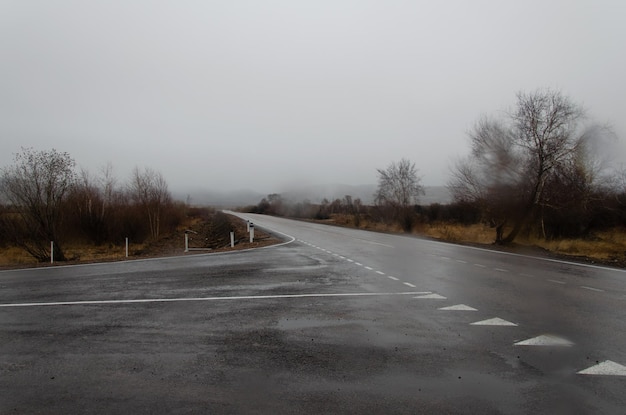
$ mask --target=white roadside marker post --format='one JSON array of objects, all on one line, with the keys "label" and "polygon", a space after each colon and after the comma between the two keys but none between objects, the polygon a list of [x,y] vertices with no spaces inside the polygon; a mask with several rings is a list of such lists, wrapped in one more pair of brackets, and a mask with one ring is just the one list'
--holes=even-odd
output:
[{"label": "white roadside marker post", "polygon": [[127,259],[129,255],[129,239],[127,236],[125,239],[125,255]]},{"label": "white roadside marker post", "polygon": [[52,240],[50,244],[51,261],[50,263],[53,264],[54,262],[54,243]]},{"label": "white roadside marker post", "polygon": [[231,248],[235,247],[234,246],[234,233],[232,230],[230,233],[230,240]]},{"label": "white roadside marker post", "polygon": [[252,243],[254,239],[254,226],[251,222],[249,227],[250,237],[250,243]]}]

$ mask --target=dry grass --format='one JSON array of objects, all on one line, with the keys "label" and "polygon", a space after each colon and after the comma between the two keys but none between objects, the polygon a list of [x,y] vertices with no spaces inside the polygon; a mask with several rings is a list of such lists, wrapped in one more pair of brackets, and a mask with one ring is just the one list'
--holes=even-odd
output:
[{"label": "dry grass", "polygon": [[[94,246],[76,245],[70,245],[64,248],[66,256],[70,262],[90,262],[116,260],[120,260],[125,258],[125,245]],[[25,250],[17,247],[7,247],[0,250],[0,267],[4,267],[20,265],[39,265],[42,264],[28,254]],[[145,244],[129,244],[129,256],[133,256],[142,252],[145,248]]]},{"label": "dry grass", "polygon": [[417,233],[425,235],[434,238],[452,242],[461,242],[470,243],[489,244],[494,241],[495,231],[491,228],[482,224],[467,225],[467,226],[449,223],[435,223],[433,224],[425,224],[417,227]]},{"label": "dry grass", "polygon": [[[584,258],[600,262],[626,266],[626,229],[614,229],[609,231],[599,232],[587,239],[562,239],[549,241],[539,238],[517,238],[514,244],[519,247],[534,248],[565,256]],[[475,244],[492,245],[495,239],[495,229],[483,224],[464,225],[440,222],[427,224],[420,223],[414,227],[413,233],[444,241]],[[398,226],[392,226],[376,222],[369,222],[361,219],[360,229],[388,232],[403,232]],[[343,226],[353,226],[353,219],[351,215],[333,215],[331,219],[321,222]]]},{"label": "dry grass", "polygon": [[[119,260],[126,257],[125,250],[125,245],[92,246],[87,246],[75,245],[66,248],[66,255],[70,261],[90,262],[108,260]],[[146,246],[145,244],[129,244],[129,256],[134,256],[143,252]]]},{"label": "dry grass", "polygon": [[[626,262],[626,229],[614,229],[609,231],[595,233],[593,237],[585,239],[567,239],[547,240],[540,238],[519,238],[515,240],[516,245],[545,250],[555,254],[574,257],[583,257],[603,262],[622,263]],[[452,242],[486,244],[492,244],[495,239],[495,230],[485,225],[478,224],[466,226],[446,223],[436,223],[416,227],[416,233],[438,239]]]},{"label": "dry grass", "polygon": [[0,250],[0,267],[16,265],[33,265],[38,263],[35,259],[30,256],[27,252],[20,248],[14,247],[5,247]]},{"label": "dry grass", "polygon": [[534,245],[556,253],[575,256],[582,256],[604,261],[622,261],[626,260],[626,232],[616,229],[611,231],[599,232],[591,239],[565,239],[548,241],[542,240],[533,241]]}]

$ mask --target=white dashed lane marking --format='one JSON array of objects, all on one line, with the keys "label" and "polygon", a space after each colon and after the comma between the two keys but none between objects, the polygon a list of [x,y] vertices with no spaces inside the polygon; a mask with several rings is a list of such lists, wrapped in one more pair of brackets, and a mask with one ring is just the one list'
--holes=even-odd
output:
[{"label": "white dashed lane marking", "polygon": [[[585,375],[622,376],[626,376],[626,366],[614,362],[609,360],[603,362],[575,373]],[[564,338],[549,334],[547,334],[521,341],[514,342],[514,346],[538,346],[571,347],[574,343]],[[506,326],[517,327],[517,324],[497,317],[472,323],[469,324],[473,326]],[[373,271],[373,268],[362,264],[351,259],[320,247],[316,246],[305,241],[300,241],[307,245],[364,268]],[[438,308],[438,310],[445,311],[477,311],[477,309],[463,304],[456,305]],[[439,294],[428,292],[422,292],[418,293],[413,293],[416,299],[432,299],[445,300],[447,298]],[[467,264],[468,262],[464,260],[456,259],[431,253],[430,256],[439,258],[445,260],[452,260],[460,264]],[[605,290],[593,287],[585,286],[580,286],[580,288],[590,291],[597,292],[605,292]],[[563,285],[567,284],[564,280],[546,279],[547,282]],[[492,270],[505,273],[512,272],[507,269],[493,267]],[[490,268],[484,264],[474,263],[473,266],[485,269]],[[518,275],[525,277],[535,278],[535,275],[524,273],[518,273]],[[412,288],[417,287],[413,284],[408,282],[401,282],[405,285]],[[387,278],[394,281],[400,281],[399,279],[388,274]],[[386,275],[383,271],[376,270],[376,273],[382,276]],[[622,299],[626,299],[625,295]]]},{"label": "white dashed lane marking", "polygon": [[592,287],[586,286],[582,286],[579,288],[581,288],[592,291],[599,292],[605,292],[604,290]]},{"label": "white dashed lane marking", "polygon": [[431,294],[422,295],[414,297],[416,299],[432,299],[443,300],[447,299],[447,298],[438,294],[434,293],[429,293]]},{"label": "white dashed lane marking", "polygon": [[509,321],[499,318],[494,318],[471,323],[471,325],[490,326],[518,326],[518,325]]},{"label": "white dashed lane marking", "polygon": [[450,311],[479,311],[475,308],[471,307],[464,304],[457,304],[459,305],[455,305],[446,307],[442,307],[437,310]]}]

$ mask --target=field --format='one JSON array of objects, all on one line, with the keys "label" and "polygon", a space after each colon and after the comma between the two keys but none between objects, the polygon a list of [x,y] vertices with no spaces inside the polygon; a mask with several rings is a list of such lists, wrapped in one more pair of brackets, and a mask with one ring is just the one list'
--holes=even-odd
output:
[{"label": "field", "polygon": [[[497,248],[515,252],[544,255],[550,255],[582,261],[622,267],[626,267],[626,229],[613,229],[608,231],[598,232],[588,239],[563,239],[547,240],[540,238],[519,236],[511,246]],[[448,242],[477,245],[494,248],[495,229],[483,224],[463,225],[452,223],[437,222],[426,224],[422,223],[416,224],[413,230],[413,234]],[[386,225],[379,222],[371,223],[366,220],[360,219],[359,228],[363,229],[386,232],[402,232],[398,225]],[[354,227],[353,217],[349,215],[332,215],[331,219],[320,222],[342,226]]]}]

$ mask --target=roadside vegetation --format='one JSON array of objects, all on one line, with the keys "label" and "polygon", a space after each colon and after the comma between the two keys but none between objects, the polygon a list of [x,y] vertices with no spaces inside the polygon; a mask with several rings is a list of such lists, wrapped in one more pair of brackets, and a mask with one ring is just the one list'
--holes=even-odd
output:
[{"label": "roadside vegetation", "polygon": [[[77,171],[75,162],[69,154],[54,150],[38,151],[27,148],[16,154],[13,165],[1,169],[0,185],[0,266],[25,265],[51,262],[51,242],[54,243],[54,262],[113,260],[126,258],[126,238],[129,242],[128,257],[135,257],[180,254],[184,252],[184,233],[189,230],[189,247],[200,250],[228,249],[230,245],[230,232],[234,230],[239,247],[248,244],[246,227],[241,220],[210,208],[196,208],[182,202],[173,200],[164,177],[158,172],[149,168],[142,169],[136,168],[126,183],[121,183],[114,177],[111,165],[105,166],[95,175],[85,170]],[[269,237],[258,231],[255,244],[262,244]]]},{"label": "roadside vegetation", "polygon": [[500,117],[482,116],[468,134],[472,154],[460,160],[452,169],[448,188],[454,198],[451,204],[419,205],[419,196],[424,192],[415,165],[407,159],[392,163],[385,169],[377,169],[379,181],[372,206],[350,196],[330,201],[325,199],[318,203],[287,201],[277,194],[270,195],[255,206],[246,207],[245,211],[320,221],[333,224],[373,230],[412,233],[453,242],[497,245],[499,249],[534,249],[546,253],[572,256],[621,265],[626,264],[626,173],[612,169],[603,155],[605,147],[616,138],[609,126],[601,125],[587,119],[583,108],[558,91],[540,89],[530,93],[519,93],[514,108],[500,113]]},{"label": "roadside vegetation", "polygon": [[[425,192],[416,165],[406,157],[378,170],[378,187],[369,204],[348,195],[341,199],[317,201],[290,201],[278,194],[270,194],[256,205],[241,209],[249,212],[312,220],[364,229],[418,234],[454,242],[497,245],[501,249],[528,248],[618,264],[626,264],[626,172],[612,169],[603,156],[606,146],[616,138],[609,127],[588,120],[582,107],[558,91],[539,90],[529,93],[519,93],[514,107],[495,116],[482,116],[468,134],[471,153],[458,161],[451,171],[448,188],[454,198],[450,204],[420,205],[419,198]],[[42,151],[26,148],[15,156],[13,164],[0,169],[0,265],[50,262],[52,241],[55,261],[113,259],[125,256],[125,240],[130,240],[129,256],[162,254],[176,246],[180,253],[186,231],[197,249],[224,249],[229,243],[229,230],[242,226],[239,221],[211,209],[192,208],[185,203],[173,200],[165,178],[157,170],[135,168],[125,184],[116,180],[110,164],[95,173],[78,169],[70,155],[53,150]],[[237,240],[244,241],[245,235],[238,231]]]}]

